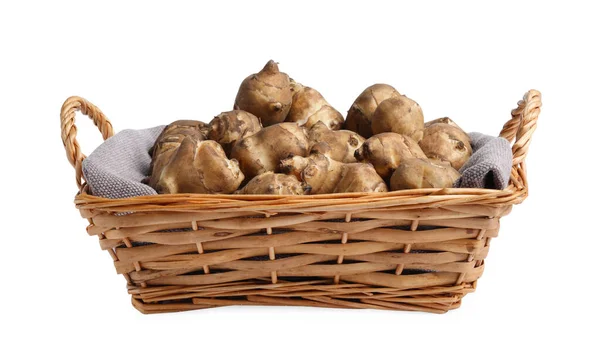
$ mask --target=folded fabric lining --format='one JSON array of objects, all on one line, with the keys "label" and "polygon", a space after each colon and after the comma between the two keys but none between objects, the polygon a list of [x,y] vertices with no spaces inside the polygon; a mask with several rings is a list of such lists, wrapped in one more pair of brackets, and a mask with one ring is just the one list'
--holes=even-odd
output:
[{"label": "folded fabric lining", "polygon": [[464,188],[474,188],[503,189],[507,187],[509,182],[512,165],[512,150],[509,141],[501,137],[495,137],[475,132],[469,133],[473,154],[459,171],[462,175],[454,184],[455,187]]},{"label": "folded fabric lining", "polygon": [[91,194],[102,197],[115,199],[158,194],[153,188],[141,181],[148,175],[151,163],[151,156],[149,152],[165,125],[141,130],[124,130],[109,138],[90,154],[82,163],[82,171],[90,189]]}]

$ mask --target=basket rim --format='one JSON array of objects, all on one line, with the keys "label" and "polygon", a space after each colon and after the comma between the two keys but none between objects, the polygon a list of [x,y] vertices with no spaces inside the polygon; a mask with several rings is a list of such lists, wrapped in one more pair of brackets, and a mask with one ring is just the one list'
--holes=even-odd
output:
[{"label": "basket rim", "polygon": [[475,188],[434,188],[405,190],[382,193],[350,193],[307,195],[239,195],[217,194],[162,194],[114,199],[99,197],[88,194],[86,185],[74,200],[77,209],[93,209],[101,211],[123,212],[128,211],[174,211],[178,210],[235,211],[247,210],[252,211],[321,211],[330,210],[345,211],[395,207],[408,208],[433,208],[445,205],[484,205],[496,207],[519,204],[527,197],[528,191],[525,187],[518,188],[512,182],[508,187],[502,190]]}]

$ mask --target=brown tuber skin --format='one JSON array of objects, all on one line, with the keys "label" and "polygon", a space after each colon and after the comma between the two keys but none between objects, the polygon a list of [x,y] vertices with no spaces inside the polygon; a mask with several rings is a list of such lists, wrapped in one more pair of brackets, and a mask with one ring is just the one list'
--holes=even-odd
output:
[{"label": "brown tuber skin", "polygon": [[391,86],[386,84],[374,84],[363,91],[354,102],[348,112],[345,124],[345,129],[353,131],[366,138],[372,137],[373,133],[371,123],[373,114],[380,103],[387,99],[401,96],[402,95]]},{"label": "brown tuber skin", "polygon": [[240,185],[244,178],[237,161],[228,159],[222,148],[217,142],[210,140],[204,140],[204,136],[198,130],[202,123],[192,124],[188,121],[179,121],[168,126],[157,140],[153,152],[152,172],[149,183],[159,194],[190,193],[198,193],[207,194],[224,193],[228,194],[234,192]]},{"label": "brown tuber skin", "polygon": [[285,158],[296,155],[305,156],[309,154],[309,144],[307,132],[305,129],[293,123],[280,123],[262,129],[253,135],[243,139],[235,144],[231,153],[232,157],[238,160],[242,171],[248,180],[258,175],[270,171],[276,171],[280,161]]},{"label": "brown tuber skin", "polygon": [[315,155],[320,153],[316,152],[311,154],[309,157],[299,156],[294,156],[283,159],[279,164],[278,169],[282,172],[288,175],[293,175],[298,180],[302,180],[302,171],[307,167],[311,156]]},{"label": "brown tuber skin", "polygon": [[210,122],[208,136],[212,140],[217,141],[223,148],[226,154],[230,156],[233,145],[238,141],[244,138],[252,135],[258,132],[262,127],[258,118],[250,113],[242,110],[233,110],[235,111],[223,112],[217,116]]},{"label": "brown tuber skin", "polygon": [[435,119],[431,121],[425,123],[424,127],[428,127],[433,125],[442,123],[445,124],[458,128],[462,130],[453,120],[448,117],[443,117],[441,118]]},{"label": "brown tuber skin", "polygon": [[407,189],[436,188],[447,188],[452,187],[455,181],[462,175],[447,163],[443,163],[438,161],[412,158],[403,161],[394,172],[390,180],[390,189],[393,191]]},{"label": "brown tuber skin", "polygon": [[365,140],[363,137],[349,130],[330,130],[323,122],[317,122],[309,131],[309,141],[311,145],[311,150],[316,150],[329,155],[334,160],[346,163],[358,162],[357,161],[354,155],[355,151],[361,147]]},{"label": "brown tuber skin", "polygon": [[[208,128],[206,124],[200,121],[188,120],[177,120],[166,126],[158,137],[150,152],[152,157],[152,161],[149,174],[152,175],[154,170],[161,170],[169,161],[172,155],[181,144],[183,140],[187,137],[197,140],[205,140]],[[156,180],[150,177],[149,184],[156,183]]]},{"label": "brown tuber skin", "polygon": [[235,194],[254,194],[277,195],[304,195],[309,189],[295,177],[291,175],[279,174],[271,172],[267,172],[257,176],[250,180],[242,189],[238,190]]},{"label": "brown tuber skin", "polygon": [[319,153],[314,153],[307,157],[302,157],[296,156],[281,161],[281,169],[287,173],[296,176],[310,188],[309,194],[345,193],[356,192],[387,192],[388,190],[385,183],[370,164],[358,163],[342,163],[334,160],[326,155]]},{"label": "brown tuber skin", "polygon": [[419,144],[421,148],[427,157],[432,159],[449,162],[455,170],[459,170],[470,157],[472,153],[469,136],[459,128],[445,123],[435,123],[425,128],[423,138]]},{"label": "brown tuber skin", "polygon": [[173,122],[166,126],[158,137],[151,151],[154,157],[155,153],[161,153],[178,145],[182,142],[184,138],[188,136],[204,140],[207,136],[208,130],[208,125],[200,121],[190,120],[179,120]]},{"label": "brown tuber skin", "polygon": [[411,137],[413,139],[418,142],[422,139],[424,126],[424,119],[421,107],[413,100],[405,96],[400,96],[385,100],[379,104],[372,117],[372,130],[374,134],[378,134],[386,132],[392,132]]},{"label": "brown tuber skin", "polygon": [[269,126],[284,121],[291,107],[293,91],[288,75],[279,71],[277,64],[271,59],[259,73],[251,75],[242,81],[235,100],[234,109],[247,111],[259,118],[264,126]]},{"label": "brown tuber skin", "polygon": [[387,180],[402,161],[413,158],[418,158],[425,159],[427,158],[415,140],[407,136],[389,132],[376,135],[366,140],[361,148],[356,151],[355,156],[359,161],[365,161],[372,164],[377,172],[382,178]]},{"label": "brown tuber skin", "polygon": [[323,122],[329,129],[336,130],[340,129],[344,121],[343,115],[333,108],[318,91],[312,88],[301,86],[301,89],[296,82],[292,88],[295,90],[291,107],[285,121],[288,122],[294,122],[309,129],[315,125],[319,121]]},{"label": "brown tuber skin", "polygon": [[290,79],[290,88],[292,92],[292,97],[304,88],[304,86],[300,83],[291,78]]}]

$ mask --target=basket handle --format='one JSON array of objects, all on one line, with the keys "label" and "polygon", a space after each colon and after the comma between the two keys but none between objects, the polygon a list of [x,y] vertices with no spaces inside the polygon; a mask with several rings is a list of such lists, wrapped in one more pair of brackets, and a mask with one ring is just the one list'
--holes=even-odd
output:
[{"label": "basket handle", "polygon": [[75,169],[76,175],[76,182],[80,190],[85,180],[82,173],[82,162],[86,157],[81,151],[79,144],[76,139],[77,133],[77,129],[75,125],[75,112],[79,111],[90,118],[98,128],[105,140],[114,135],[113,126],[103,113],[94,105],[88,101],[78,96],[72,96],[65,101],[61,109],[61,136],[66,152],[68,160]]},{"label": "basket handle", "polygon": [[503,127],[500,136],[505,138],[510,142],[514,142],[512,147],[513,157],[513,167],[524,162],[526,157],[533,133],[537,127],[537,122],[541,106],[541,92],[532,89],[528,91],[518,103],[517,108],[513,109],[511,113],[512,117]]}]

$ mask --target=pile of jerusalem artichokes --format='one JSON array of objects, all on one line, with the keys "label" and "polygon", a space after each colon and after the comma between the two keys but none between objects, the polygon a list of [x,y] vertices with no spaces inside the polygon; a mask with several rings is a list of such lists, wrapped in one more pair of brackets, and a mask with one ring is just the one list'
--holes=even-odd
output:
[{"label": "pile of jerusalem artichokes", "polygon": [[158,193],[251,194],[294,195],[357,192],[384,192],[391,190],[451,187],[460,176],[458,171],[472,154],[469,136],[449,118],[441,118],[425,123],[422,110],[418,103],[386,84],[375,84],[364,90],[352,104],[345,120],[342,114],[332,107],[318,91],[294,81],[287,74],[280,72],[275,61],[269,61],[261,71],[244,79],[235,98],[234,110],[219,114],[208,124],[199,121],[183,120],[173,122],[164,129],[151,151],[152,163],[149,183]]}]

